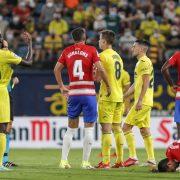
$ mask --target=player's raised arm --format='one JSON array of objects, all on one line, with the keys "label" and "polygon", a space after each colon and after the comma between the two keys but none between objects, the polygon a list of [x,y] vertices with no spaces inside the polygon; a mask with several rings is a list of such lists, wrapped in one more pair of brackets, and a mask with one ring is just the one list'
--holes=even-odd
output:
[{"label": "player's raised arm", "polygon": [[23,37],[28,46],[28,51],[25,59],[20,62],[20,65],[25,66],[31,66],[33,62],[32,59],[32,39],[30,34],[26,32],[24,32],[23,35]]},{"label": "player's raised arm", "polygon": [[69,90],[65,87],[63,83],[61,74],[62,70],[64,67],[64,66],[62,63],[58,62],[57,62],[54,69],[54,72],[56,80],[59,86],[59,88],[62,93],[63,94],[67,94]]},{"label": "player's raised arm", "polygon": [[99,60],[98,62],[95,63],[96,68],[97,68],[98,73],[106,85],[107,91],[107,96],[110,96],[111,92],[111,88],[108,80],[107,74],[106,74],[104,69],[101,64]]}]

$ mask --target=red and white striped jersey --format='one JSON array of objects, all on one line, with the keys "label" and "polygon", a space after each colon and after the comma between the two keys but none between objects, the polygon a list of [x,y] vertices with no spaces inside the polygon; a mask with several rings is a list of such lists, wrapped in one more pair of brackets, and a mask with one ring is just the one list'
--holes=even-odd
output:
[{"label": "red and white striped jersey", "polygon": [[83,43],[77,43],[73,45],[66,48],[65,48],[60,57],[58,60],[58,62],[63,64],[67,68],[70,82],[69,87],[70,87],[69,96],[78,95],[95,95],[95,89],[93,75],[93,64],[99,61],[99,56],[97,51],[95,47],[87,45]]}]

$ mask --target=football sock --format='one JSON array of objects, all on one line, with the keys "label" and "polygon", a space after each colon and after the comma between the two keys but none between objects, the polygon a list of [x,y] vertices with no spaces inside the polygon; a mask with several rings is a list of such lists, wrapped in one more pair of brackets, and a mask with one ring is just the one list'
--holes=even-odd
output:
[{"label": "football sock", "polygon": [[116,153],[117,157],[116,162],[117,163],[123,162],[123,150],[124,138],[122,130],[118,125],[118,130],[116,126],[116,130],[113,130],[114,138],[115,138],[116,148]]},{"label": "football sock", "polygon": [[155,160],[154,152],[153,141],[152,137],[150,134],[149,136],[145,136],[143,137],[144,141],[145,148],[147,153],[148,159],[149,160]]},{"label": "football sock", "polygon": [[107,134],[102,134],[102,149],[103,163],[108,164],[106,163],[110,163],[110,153],[112,141],[111,133],[105,133]]},{"label": "football sock", "polygon": [[83,145],[83,161],[88,161],[89,159],[92,147],[93,139],[93,132],[94,128],[92,127],[88,128],[84,128],[84,133],[85,133]]},{"label": "football sock", "polygon": [[6,144],[6,135],[4,133],[0,133],[0,166],[2,166],[4,153],[5,152]]},{"label": "football sock", "polygon": [[138,159],[137,158],[137,157],[135,145],[135,139],[133,134],[132,131],[129,131],[124,133],[128,147],[129,151],[129,157],[134,158]]},{"label": "football sock", "polygon": [[77,129],[78,128],[75,128],[71,129],[73,128],[68,128],[65,134],[63,139],[62,154],[61,160],[67,160],[71,145],[72,141],[72,139]]},{"label": "football sock", "polygon": [[3,159],[3,163],[9,162],[8,161],[10,148],[10,135],[8,134],[6,134],[6,148]]}]

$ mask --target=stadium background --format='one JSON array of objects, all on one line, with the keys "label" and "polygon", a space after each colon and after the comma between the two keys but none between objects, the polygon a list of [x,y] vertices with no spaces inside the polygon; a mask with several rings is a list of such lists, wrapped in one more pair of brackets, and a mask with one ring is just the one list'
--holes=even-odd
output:
[{"label": "stadium background", "polygon": [[[65,130],[64,128],[67,122],[66,113],[67,101],[63,98],[58,89],[54,90],[48,90],[46,85],[56,85],[53,72],[53,68],[63,48],[73,43],[70,35],[70,31],[75,28],[81,26],[86,27],[88,36],[87,43],[98,47],[98,31],[107,28],[116,32],[117,37],[114,47],[120,54],[123,59],[125,68],[131,74],[131,82],[133,82],[133,71],[136,61],[130,54],[129,49],[136,39],[146,39],[150,41],[151,46],[148,54],[154,64],[155,74],[155,83],[154,106],[152,114],[153,128],[155,130],[153,134],[156,140],[155,147],[166,147],[172,140],[176,138],[176,130],[172,118],[174,107],[174,96],[170,89],[165,82],[160,71],[162,65],[174,52],[178,50],[180,43],[179,35],[180,13],[179,0],[108,0],[48,0],[23,0],[19,1],[15,0],[0,0],[0,25],[2,33],[9,43],[9,47],[20,56],[24,57],[27,51],[26,47],[21,38],[21,33],[25,30],[32,34],[33,42],[33,55],[34,63],[31,69],[22,69],[21,67],[15,68],[15,76],[19,77],[20,82],[14,90],[14,108],[16,116],[12,133],[12,147],[28,147],[29,141],[31,144],[31,148],[42,147],[57,147],[61,146],[62,137]],[[76,142],[74,147],[82,147],[82,133],[77,132],[77,138],[74,139]],[[67,71],[63,71],[63,78],[66,84],[68,82]],[[100,147],[100,143],[98,138],[96,147]],[[176,78],[176,72],[172,71],[173,77]],[[141,143],[137,145],[141,148]],[[49,145],[45,144],[49,141]]]}]

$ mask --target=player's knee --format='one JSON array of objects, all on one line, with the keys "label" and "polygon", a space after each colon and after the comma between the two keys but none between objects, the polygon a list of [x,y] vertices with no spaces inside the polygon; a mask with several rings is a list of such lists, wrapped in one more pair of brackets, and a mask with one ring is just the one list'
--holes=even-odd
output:
[{"label": "player's knee", "polygon": [[72,119],[74,120],[69,120],[68,125],[69,128],[78,128],[79,124],[79,120],[77,119]]},{"label": "player's knee", "polygon": [[107,124],[103,123],[102,125],[101,123],[102,132],[105,133],[111,133],[112,129],[112,125],[111,124]]},{"label": "player's knee", "polygon": [[125,123],[123,126],[122,130],[124,133],[128,132],[132,130],[132,127],[129,125]]},{"label": "player's knee", "polygon": [[141,127],[140,132],[143,137],[148,136],[150,136],[151,135],[150,130],[149,128],[142,128]]}]

